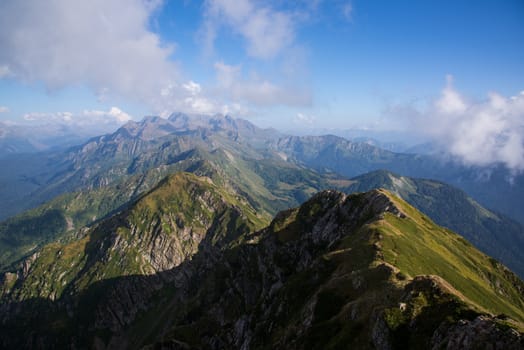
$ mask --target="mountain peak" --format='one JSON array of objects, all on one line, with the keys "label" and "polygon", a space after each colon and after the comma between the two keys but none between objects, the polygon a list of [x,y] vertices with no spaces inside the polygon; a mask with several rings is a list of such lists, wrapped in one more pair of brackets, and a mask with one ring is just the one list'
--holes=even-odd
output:
[{"label": "mountain peak", "polygon": [[[239,195],[218,187],[207,178],[181,173],[168,177],[124,211],[89,229],[87,236],[75,242],[48,245],[25,269],[18,271],[19,281],[13,283],[14,275],[5,275],[0,291],[4,290],[3,303],[8,330],[0,333],[0,343],[18,345],[28,337],[10,335],[30,332],[20,324],[32,324],[33,338],[63,344],[73,341],[88,346],[101,331],[109,335],[102,341],[109,348],[131,345],[156,347],[166,344],[180,344],[185,348],[205,348],[217,343],[222,348],[320,348],[373,347],[382,349],[443,347],[461,339],[465,331],[473,337],[482,334],[489,345],[501,341],[504,348],[517,348],[523,337],[511,327],[519,327],[509,317],[524,321],[524,284],[516,276],[474,248],[461,237],[432,223],[427,217],[387,190],[381,189],[349,195],[333,190],[320,192],[299,207],[280,212],[267,228],[255,232],[257,214]],[[31,301],[40,295],[43,313],[37,314]],[[510,316],[503,320],[492,315],[503,314]],[[71,323],[59,323],[60,316]],[[49,330],[47,324],[58,325]]]},{"label": "mountain peak", "polygon": [[398,218],[406,218],[406,215],[398,203],[399,199],[386,190],[379,189],[363,193],[348,195],[335,190],[327,190],[318,193],[298,208],[284,211],[278,214],[270,225],[272,231],[276,233],[279,240],[284,241],[299,239],[310,239],[316,242],[329,242],[334,243],[344,235],[358,226],[370,222],[382,219],[387,212]]},{"label": "mountain peak", "polygon": [[381,188],[377,189],[374,189],[364,193],[349,195],[343,193],[335,190],[329,190],[320,192],[311,198],[305,205],[312,205],[308,202],[319,203],[324,207],[328,207],[339,206],[352,209],[356,206],[364,207],[375,216],[381,215],[387,212],[391,213],[399,217],[404,217],[406,216],[402,211],[397,203],[398,197],[386,189]]}]

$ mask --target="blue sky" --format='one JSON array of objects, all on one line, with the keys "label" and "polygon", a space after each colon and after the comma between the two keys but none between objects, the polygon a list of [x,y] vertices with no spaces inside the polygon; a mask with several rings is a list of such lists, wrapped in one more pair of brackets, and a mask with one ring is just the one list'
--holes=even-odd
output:
[{"label": "blue sky", "polygon": [[[437,113],[433,108],[448,87],[474,109],[485,103],[494,92],[509,100],[524,90],[524,1],[387,1],[357,0],[275,1],[233,0],[200,1],[190,0],[156,1],[126,0],[77,2],[65,0],[41,1],[3,0],[0,7],[0,120],[59,120],[64,114],[78,118],[117,118],[119,122],[152,114],[166,115],[175,111],[206,113],[224,112],[251,120],[260,125],[285,129],[300,128],[337,128],[370,127],[388,129],[411,124]],[[511,120],[521,126],[522,118]]]}]

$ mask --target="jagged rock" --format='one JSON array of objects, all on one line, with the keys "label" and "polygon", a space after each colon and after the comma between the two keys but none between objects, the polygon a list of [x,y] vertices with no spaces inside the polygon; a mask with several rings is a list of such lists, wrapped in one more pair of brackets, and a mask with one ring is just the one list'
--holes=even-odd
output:
[{"label": "jagged rock", "polygon": [[431,340],[432,349],[463,349],[467,350],[474,349],[507,350],[516,350],[524,348],[524,339],[520,333],[508,326],[505,326],[495,319],[487,316],[479,316],[472,321],[466,320],[459,320],[455,325],[444,324],[436,330]]},{"label": "jagged rock", "polygon": [[[379,190],[349,196],[336,191],[321,192],[298,208],[279,213],[267,228],[254,232],[256,215],[253,210],[207,180],[189,174],[169,178],[126,210],[98,224],[82,240],[42,251],[29,270],[45,268],[52,275],[70,279],[63,290],[44,278],[36,284],[36,293],[46,298],[38,308],[44,312],[33,315],[28,312],[30,305],[23,292],[2,294],[0,345],[6,347],[59,346],[123,348],[136,347],[178,349],[195,348],[212,349],[365,348],[390,349],[475,346],[475,335],[498,346],[519,345],[523,336],[513,328],[499,329],[504,323],[487,314],[489,298],[495,298],[502,311],[522,321],[524,315],[513,305],[524,305],[524,298],[519,293],[523,283],[451,232],[436,226],[414,209],[387,191]],[[484,281],[483,275],[496,276],[497,286],[483,285],[481,300],[464,287],[464,275]],[[20,331],[19,324],[32,324],[31,342],[9,337],[8,332]],[[76,262],[71,274],[62,275],[61,266]],[[32,277],[30,272],[25,281],[14,289],[21,292]],[[503,289],[510,299],[498,298],[497,289]],[[71,255],[75,246],[81,246],[81,254]],[[476,261],[475,266],[461,263],[462,259]],[[422,253],[405,256],[404,251]],[[49,291],[57,298],[49,301]],[[53,253],[54,260],[44,260]],[[455,265],[448,268],[450,259]]]}]

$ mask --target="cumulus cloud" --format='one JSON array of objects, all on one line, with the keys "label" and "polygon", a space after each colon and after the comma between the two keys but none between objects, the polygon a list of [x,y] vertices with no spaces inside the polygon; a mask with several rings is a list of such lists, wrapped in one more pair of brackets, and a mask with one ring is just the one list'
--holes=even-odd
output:
[{"label": "cumulus cloud", "polygon": [[442,90],[441,95],[431,106],[428,110],[423,112],[415,110],[410,110],[411,121],[415,129],[428,135],[443,146],[453,155],[458,157],[466,164],[485,166],[496,164],[503,164],[508,168],[514,171],[520,172],[524,170],[524,91],[514,96],[506,97],[494,92],[489,94],[488,98],[482,101],[469,101],[465,98],[454,88],[452,76],[448,76],[446,87]]},{"label": "cumulus cloud", "polygon": [[91,110],[83,110],[82,115],[86,116],[95,117],[97,118],[89,118],[93,123],[93,119],[98,119],[98,121],[109,123],[114,122],[122,124],[133,119],[131,116],[117,107],[111,107],[109,111]]},{"label": "cumulus cloud", "polygon": [[[252,104],[262,106],[285,104],[302,105],[310,103],[310,94],[252,74],[247,79],[239,66],[215,65],[217,79],[216,84],[203,85],[187,78],[176,63],[176,44],[166,45],[150,28],[150,22],[162,4],[162,0],[94,0],[78,2],[67,0],[52,0],[44,2],[37,0],[2,0],[0,4],[0,79],[7,78],[32,83],[42,84],[51,90],[86,85],[96,93],[100,101],[108,102],[117,96],[144,103],[160,115],[168,115],[173,111],[204,113],[215,113],[222,110],[243,111]],[[296,23],[293,14],[253,0],[206,0],[203,7],[205,36],[211,46],[219,28],[227,28],[245,40],[247,53],[254,58],[285,60],[284,50],[293,48],[295,38]],[[67,114],[56,113],[55,118],[67,118]],[[37,118],[34,114],[27,118]]]},{"label": "cumulus cloud", "polygon": [[101,96],[119,95],[147,103],[156,109],[164,108],[166,100],[162,98],[161,90],[170,84],[177,87],[182,100],[184,91],[178,83],[181,79],[179,69],[170,59],[175,47],[162,44],[158,36],[148,29],[149,22],[155,10],[159,7],[160,1],[136,0],[96,0],[84,1],[54,0],[44,2],[37,0],[20,1],[16,0],[2,0],[0,4],[0,78],[7,76],[28,82],[43,82],[50,90],[73,85],[86,84]]},{"label": "cumulus cloud", "polygon": [[[239,36],[244,42],[247,55],[257,60],[270,61],[273,67],[262,76],[253,70],[245,72],[241,64],[230,65],[221,61],[215,62],[216,84],[210,96],[229,103],[223,109],[244,111],[248,108],[254,109],[277,105],[298,106],[310,105],[312,98],[305,79],[307,73],[303,68],[305,64],[305,50],[296,43],[296,33],[300,24],[307,20],[307,15],[314,11],[318,4],[309,1],[294,3],[293,9],[284,6],[276,7],[274,3],[263,2],[252,0],[206,0],[204,7],[204,20],[201,31],[208,54],[214,51],[214,43],[217,37],[227,31]],[[242,105],[242,108],[232,107]]]},{"label": "cumulus cloud", "polygon": [[0,113],[5,113],[9,112],[9,108],[4,106],[0,106]]},{"label": "cumulus cloud", "polygon": [[264,4],[250,0],[208,0],[205,5],[206,11],[206,20],[202,29],[205,43],[208,49],[211,50],[218,31],[221,27],[225,27],[242,36],[246,43],[246,49],[248,54],[253,57],[263,59],[271,59],[278,55],[293,43],[295,36],[295,25],[292,14],[281,11],[275,10]]},{"label": "cumulus cloud", "polygon": [[119,126],[132,119],[132,116],[131,116],[117,107],[111,107],[108,111],[96,110],[85,110],[79,113],[67,112],[55,112],[51,113],[33,112],[23,115],[23,119],[27,122],[35,124],[60,124],[69,126],[88,127],[94,127],[102,125],[111,126]]},{"label": "cumulus cloud", "polygon": [[255,75],[248,78],[243,78],[241,66],[234,66],[226,64],[222,62],[216,62],[215,68],[219,90],[228,94],[231,100],[250,103],[260,106],[279,105],[308,105],[311,101],[311,97],[307,91],[303,91],[294,87],[283,87],[261,78]]}]

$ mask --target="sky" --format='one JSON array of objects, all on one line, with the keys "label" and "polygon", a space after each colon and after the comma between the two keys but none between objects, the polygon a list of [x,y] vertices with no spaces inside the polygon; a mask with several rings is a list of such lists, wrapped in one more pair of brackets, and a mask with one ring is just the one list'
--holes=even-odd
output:
[{"label": "sky", "polygon": [[524,0],[427,0],[423,1],[335,0],[258,1],[254,0],[100,0],[82,1],[60,0],[1,0],[0,5],[0,121],[35,123],[53,121],[95,123],[119,123],[149,115],[167,116],[174,111],[211,114],[222,113],[247,119],[260,126],[286,130],[315,128],[338,129],[363,128],[385,130],[406,130],[443,141],[451,152],[467,162],[483,165],[498,161],[520,171],[524,166]]}]

